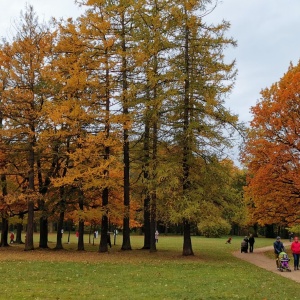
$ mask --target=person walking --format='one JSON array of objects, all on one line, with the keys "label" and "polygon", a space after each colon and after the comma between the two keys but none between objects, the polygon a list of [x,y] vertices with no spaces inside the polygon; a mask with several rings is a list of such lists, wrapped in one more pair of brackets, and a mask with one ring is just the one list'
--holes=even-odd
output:
[{"label": "person walking", "polygon": [[158,239],[159,233],[157,229],[155,232],[155,243],[158,243]]},{"label": "person walking", "polygon": [[254,248],[255,239],[253,235],[254,234],[250,234],[249,241],[248,239],[249,245],[249,252],[252,253]]},{"label": "person walking", "polygon": [[279,270],[280,266],[279,261],[279,256],[280,252],[281,252],[285,250],[284,247],[283,242],[282,244],[280,236],[277,236],[276,241],[273,243],[274,251],[276,262],[277,269]]},{"label": "person walking", "polygon": [[297,236],[295,236],[293,241],[291,245],[291,250],[293,255],[294,261],[294,270],[299,270],[299,264],[300,248],[300,243]]},{"label": "person walking", "polygon": [[10,237],[10,244],[14,243],[14,234],[15,233],[11,232]]}]

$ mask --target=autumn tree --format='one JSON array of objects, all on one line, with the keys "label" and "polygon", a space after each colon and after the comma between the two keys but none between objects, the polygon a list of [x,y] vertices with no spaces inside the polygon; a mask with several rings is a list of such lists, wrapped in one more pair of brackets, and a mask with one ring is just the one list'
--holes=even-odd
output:
[{"label": "autumn tree", "polygon": [[135,23],[139,30],[134,31],[133,36],[135,41],[137,41],[136,52],[136,57],[137,67],[140,71],[138,84],[139,90],[137,94],[138,100],[142,109],[135,117],[136,128],[139,128],[139,122],[144,125],[141,131],[142,151],[137,152],[141,159],[141,166],[143,174],[144,222],[144,249],[149,249],[156,252],[155,233],[157,223],[156,212],[157,199],[158,197],[156,189],[158,182],[157,169],[160,163],[160,159],[158,154],[160,141],[161,109],[163,103],[167,97],[168,89],[167,85],[168,77],[168,62],[167,57],[171,51],[172,44],[168,42],[169,27],[168,18],[170,17],[169,10],[170,7],[166,1],[140,1],[137,6],[136,12]]},{"label": "autumn tree", "polygon": [[87,86],[87,75],[84,68],[85,62],[83,55],[84,50],[84,44],[79,39],[77,23],[70,20],[58,24],[58,37],[54,51],[55,57],[48,71],[48,79],[53,91],[53,97],[46,103],[47,110],[55,113],[48,114],[47,123],[51,124],[44,133],[44,141],[53,148],[53,152],[57,158],[57,163],[56,172],[51,175],[50,180],[56,191],[56,201],[52,201],[53,212],[57,214],[58,220],[57,241],[56,246],[57,250],[62,248],[61,238],[62,238],[61,232],[66,212],[69,202],[73,203],[72,208],[78,210],[79,226],[78,250],[84,250],[83,236],[84,230],[84,218],[82,215],[84,208],[84,194],[82,190],[82,183],[79,179],[77,180],[70,174],[79,169],[73,169],[77,165],[70,156],[77,148],[81,148],[81,140],[86,133],[86,128],[90,123],[89,113],[85,110],[86,106],[87,96],[86,92]]},{"label": "autumn tree", "polygon": [[[111,140],[111,129],[113,124],[111,110],[114,87],[112,75],[116,62],[113,58],[115,52],[114,48],[115,36],[111,28],[109,13],[107,11],[107,6],[105,2],[99,1],[99,3],[91,3],[92,8],[87,10],[85,16],[81,20],[81,32],[90,43],[89,53],[93,55],[93,59],[96,67],[99,87],[99,91],[94,91],[98,94],[97,105],[104,108],[101,114],[99,109],[99,114],[98,118],[102,117],[102,129],[105,134],[105,140]],[[99,252],[107,252],[108,250],[107,246],[108,218],[109,191],[110,186],[105,184],[102,188],[102,213],[101,236],[99,248]],[[110,177],[109,162],[111,158],[111,146],[107,142],[104,146],[104,152],[101,153],[106,161],[106,167],[103,171],[103,175],[107,182]],[[86,4],[91,5],[88,1]]]},{"label": "autumn tree", "polygon": [[[108,252],[107,244],[108,220],[111,213],[110,206],[110,193],[118,189],[119,182],[120,154],[120,147],[122,139],[120,133],[120,125],[123,121],[122,116],[111,108],[116,103],[117,87],[118,80],[114,80],[117,72],[116,64],[115,35],[111,27],[109,16],[103,4],[87,10],[85,14],[75,21],[69,20],[65,24],[61,24],[60,40],[57,50],[60,54],[55,64],[58,71],[57,82],[65,82],[60,87],[61,91],[54,100],[59,107],[65,107],[66,111],[57,114],[56,124],[68,124],[65,133],[71,139],[70,150],[66,155],[72,162],[72,166],[63,177],[53,179],[55,186],[73,186],[82,191],[79,208],[81,212],[79,224],[79,243],[83,234],[82,225],[86,215],[86,211],[89,207],[100,212],[101,221],[101,238],[99,248],[99,252]],[[102,197],[102,203],[98,203],[100,193]],[[88,202],[86,195],[90,195]],[[57,132],[61,135],[61,129]]]},{"label": "autumn tree", "polygon": [[192,180],[195,166],[195,158],[200,157],[208,161],[215,155],[221,157],[223,146],[230,147],[229,135],[225,134],[226,130],[232,131],[237,124],[237,117],[224,107],[224,97],[232,88],[235,76],[234,62],[228,63],[224,62],[224,49],[229,46],[234,46],[235,42],[230,38],[225,38],[225,33],[229,27],[229,23],[225,22],[215,26],[205,23],[204,17],[209,1],[183,1],[172,7],[172,22],[174,22],[173,41],[177,46],[174,55],[170,61],[170,67],[174,73],[174,83],[173,87],[174,95],[167,100],[169,122],[168,127],[172,128],[174,134],[173,139],[178,146],[181,167],[179,172],[181,184],[181,192],[178,196],[181,208],[181,213],[184,231],[183,255],[192,255],[193,253],[190,235],[191,225],[194,222],[192,208],[198,200],[197,193],[197,187]]},{"label": "autumn tree", "polygon": [[[2,222],[1,241],[0,246],[8,246],[7,237],[8,239],[8,217],[7,210],[3,208],[5,207],[5,203],[4,199],[7,194],[7,177],[5,173],[4,174],[4,170],[6,163],[6,156],[2,149],[6,146],[1,144],[0,164],[1,175],[0,179],[1,185],[1,202],[2,210],[1,208]],[[0,51],[0,105],[2,104],[3,94],[6,89],[8,84],[9,74],[9,59],[5,55],[2,49]],[[0,129],[2,130],[4,125],[3,122],[3,113],[4,112],[0,111]],[[1,143],[3,142],[1,139]]]},{"label": "autumn tree", "polygon": [[[10,71],[9,84],[3,95],[1,108],[5,122],[5,128],[2,128],[1,136],[9,146],[10,150],[22,156],[25,162],[22,169],[17,169],[14,171],[24,178],[23,193],[26,197],[28,206],[27,236],[25,250],[30,250],[34,248],[33,243],[33,229],[35,205],[37,205],[39,197],[37,174],[37,162],[38,158],[37,147],[38,136],[43,126],[42,110],[44,98],[46,97],[43,87],[43,79],[42,70],[49,61],[48,59],[51,47],[51,34],[49,30],[46,26],[39,23],[32,6],[26,8],[25,13],[21,13],[21,23],[17,28],[17,32],[10,45],[6,44],[5,56],[10,59]],[[18,168],[21,166],[15,165]]]},{"label": "autumn tree", "polygon": [[[109,105],[114,109],[107,113],[118,118],[118,124],[114,123],[113,130],[120,130],[122,125],[123,136],[122,140],[123,146],[122,160],[124,165],[123,170],[123,198],[124,212],[122,228],[123,228],[123,235],[122,250],[131,250],[130,235],[130,213],[131,209],[130,188],[130,146],[132,117],[136,108],[134,108],[135,103],[134,86],[137,82],[137,73],[135,73],[135,60],[133,52],[135,52],[138,43],[133,37],[134,27],[135,29],[134,21],[136,3],[132,1],[82,1],[83,4],[90,7],[83,21],[89,28],[90,35],[101,42],[105,37],[110,41],[112,41],[111,48],[101,55],[107,58],[107,97]],[[107,247],[106,239],[103,235],[103,247]],[[94,26],[89,25],[90,20],[93,20]],[[112,123],[108,114],[107,122]],[[118,113],[118,107],[120,107],[120,113]],[[110,82],[115,82],[112,86]],[[107,125],[107,129],[112,125]],[[107,147],[107,157],[109,156]],[[105,231],[105,227],[103,227],[103,232]],[[104,22],[107,27],[103,26]]]},{"label": "autumn tree", "polygon": [[[10,154],[11,167],[21,179],[19,203],[28,200],[29,222],[26,249],[31,247],[33,211],[38,208],[44,230],[48,216],[58,220],[57,248],[61,248],[61,229],[66,213],[79,224],[78,250],[84,250],[83,238],[84,224],[101,217],[101,237],[99,252],[107,252],[108,218],[117,222],[123,217],[123,250],[130,250],[130,227],[133,208],[138,209],[135,200],[140,196],[144,203],[145,234],[144,247],[155,251],[154,233],[158,218],[168,223],[182,223],[184,227],[183,255],[192,255],[191,226],[196,226],[204,213],[201,207],[209,207],[218,217],[230,220],[230,209],[225,209],[232,199],[230,185],[225,179],[230,169],[226,163],[222,163],[223,155],[222,149],[231,144],[227,132],[237,124],[237,117],[224,107],[225,95],[230,92],[235,75],[234,63],[224,63],[224,48],[235,44],[233,40],[224,36],[229,24],[224,22],[216,26],[204,23],[204,16],[210,1],[181,1],[173,3],[164,0],[130,1],[83,0],[78,2],[88,8],[79,19],[57,22],[55,36],[48,31],[39,31],[33,12],[23,31],[34,23],[30,38],[20,32],[12,45],[8,45],[6,54],[12,66],[11,78],[1,100],[6,127],[2,129],[5,145],[4,150],[15,149]],[[222,188],[217,188],[216,180],[222,183]],[[132,175],[138,183],[132,186]],[[133,159],[135,170],[131,169]],[[45,245],[40,238],[40,246]]]},{"label": "autumn tree", "polygon": [[244,162],[248,170],[248,183],[246,189],[246,194],[252,221],[257,222],[262,225],[266,224],[293,225],[299,222],[298,213],[300,189],[299,174],[299,159],[300,148],[299,141],[299,131],[300,117],[299,119],[300,63],[295,66],[291,64],[287,71],[279,81],[266,88],[261,91],[261,98],[259,102],[251,108],[253,116],[248,133],[247,141],[243,153]]},{"label": "autumn tree", "polygon": [[114,17],[113,26],[116,34],[119,39],[119,44],[118,51],[120,56],[121,64],[120,72],[121,76],[120,89],[120,102],[124,119],[123,126],[123,161],[124,165],[123,172],[123,183],[124,185],[123,190],[124,206],[123,229],[123,235],[122,250],[131,250],[130,233],[130,207],[131,203],[130,194],[130,138],[130,132],[131,122],[130,109],[136,101],[132,101],[132,95],[130,92],[130,82],[129,78],[133,68],[130,49],[133,44],[131,37],[132,29],[132,16],[134,12],[133,2],[127,1],[121,1],[114,6],[112,12]]},{"label": "autumn tree", "polygon": [[[197,163],[200,171],[196,176],[200,176],[202,180],[198,179],[199,182],[203,182],[199,199],[202,199],[199,209],[201,211],[197,226],[201,234],[208,236],[218,237],[229,234],[233,227],[244,226],[247,224],[247,219],[246,206],[243,195],[243,189],[245,182],[245,172],[234,165],[230,159],[219,160],[215,158],[208,163],[203,164],[200,159]],[[203,178],[207,179],[204,182]]]}]

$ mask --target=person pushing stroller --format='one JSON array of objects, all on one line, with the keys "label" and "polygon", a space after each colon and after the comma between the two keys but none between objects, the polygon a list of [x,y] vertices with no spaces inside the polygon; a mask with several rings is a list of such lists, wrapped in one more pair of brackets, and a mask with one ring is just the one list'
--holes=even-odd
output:
[{"label": "person pushing stroller", "polygon": [[280,264],[279,255],[280,253],[285,251],[285,249],[283,243],[282,244],[280,236],[277,236],[276,241],[273,243],[274,251],[276,262],[277,269],[280,270]]}]

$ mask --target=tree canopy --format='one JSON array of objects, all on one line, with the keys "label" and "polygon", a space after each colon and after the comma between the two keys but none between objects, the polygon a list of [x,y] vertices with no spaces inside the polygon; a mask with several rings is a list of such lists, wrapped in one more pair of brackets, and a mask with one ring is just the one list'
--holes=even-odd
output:
[{"label": "tree canopy", "polygon": [[154,233],[158,224],[183,224],[184,239],[183,254],[192,256],[191,227],[207,223],[207,210],[214,212],[208,216],[226,225],[238,222],[242,196],[236,186],[237,170],[226,158],[225,148],[233,146],[232,133],[239,127],[238,117],[225,107],[225,99],[232,89],[236,74],[235,61],[225,62],[224,48],[237,45],[233,39],[225,36],[230,24],[224,21],[216,25],[205,23],[205,14],[210,1],[179,1],[171,4],[165,1],[81,1],[86,10],[78,19],[54,21],[52,25],[40,24],[32,6],[28,6],[12,43],[5,41],[0,48],[1,91],[0,100],[1,122],[1,135],[2,213],[4,217],[28,215],[26,250],[33,249],[33,223],[39,218],[41,247],[47,247],[47,220],[58,221],[57,248],[62,248],[60,230],[65,220],[72,220],[79,228],[78,250],[84,250],[83,240],[84,224],[98,224],[102,229],[99,251],[107,252],[107,232],[111,225],[123,229],[123,250],[130,250],[130,227],[145,225],[145,248],[155,251]]},{"label": "tree canopy", "polygon": [[269,88],[262,90],[260,100],[256,106],[252,107],[253,119],[250,125],[247,142],[244,149],[243,159],[249,171],[248,182],[246,193],[253,222],[254,220],[262,224],[272,224],[276,223],[284,225],[292,225],[299,222],[300,180],[299,182],[300,154],[299,131],[300,117],[299,113],[300,101],[299,95],[300,91],[300,65],[293,66],[292,63],[287,71],[279,81],[275,83]]}]

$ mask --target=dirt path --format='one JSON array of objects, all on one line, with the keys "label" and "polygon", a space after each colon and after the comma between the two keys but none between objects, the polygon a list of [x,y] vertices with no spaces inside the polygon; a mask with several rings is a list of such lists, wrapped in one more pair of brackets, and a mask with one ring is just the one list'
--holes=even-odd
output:
[{"label": "dirt path", "polygon": [[[287,271],[282,272],[278,271],[276,267],[275,259],[268,258],[264,253],[265,252],[271,250],[273,250],[273,246],[267,246],[269,247],[265,247],[256,249],[255,248],[253,253],[240,253],[240,251],[237,251],[233,252],[233,255],[238,258],[249,262],[259,267],[267,270],[277,274],[295,281],[300,283],[300,270],[298,271],[294,271],[293,268],[293,259],[291,259],[290,264],[290,266],[292,270],[292,272],[285,272]],[[289,246],[291,244],[285,244],[285,246]]]}]

